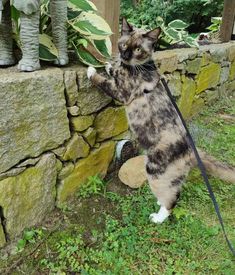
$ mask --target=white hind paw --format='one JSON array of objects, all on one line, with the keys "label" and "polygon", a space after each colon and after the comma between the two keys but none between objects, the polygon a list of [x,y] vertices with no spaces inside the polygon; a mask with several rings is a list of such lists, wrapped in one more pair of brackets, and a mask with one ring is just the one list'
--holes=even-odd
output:
[{"label": "white hind paw", "polygon": [[164,207],[162,205],[158,213],[152,213],[149,217],[151,222],[160,224],[164,222],[170,214],[170,211],[169,211]]}]

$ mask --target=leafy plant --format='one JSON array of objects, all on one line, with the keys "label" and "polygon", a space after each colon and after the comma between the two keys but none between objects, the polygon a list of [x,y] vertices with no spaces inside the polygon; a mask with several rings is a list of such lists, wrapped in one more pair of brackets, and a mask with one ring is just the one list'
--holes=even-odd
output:
[{"label": "leafy plant", "polygon": [[221,29],[220,28],[222,21],[222,17],[212,17],[211,19],[211,23],[212,23],[208,28],[207,26],[207,30],[208,30],[213,33],[217,32]]},{"label": "leafy plant", "polygon": [[167,25],[165,25],[163,18],[159,17],[157,17],[157,25],[161,27],[163,34],[160,41],[160,45],[166,47],[166,46],[175,44],[180,42],[184,42],[191,47],[197,47],[199,46],[195,38],[194,38],[185,30],[188,26],[188,24],[181,20],[175,20],[171,22]]},{"label": "leafy plant", "polygon": [[134,7],[131,0],[121,0],[121,15],[129,19],[131,23],[138,27],[144,27],[150,29],[155,27],[156,23],[155,19],[159,16],[163,18],[166,24],[176,19],[180,19],[185,21],[189,25],[188,29],[190,33],[198,33],[206,30],[206,27],[209,26],[211,17],[216,16],[221,16],[222,13],[224,0],[141,0],[138,5]]},{"label": "leafy plant", "polygon": [[57,274],[66,274],[61,271],[66,270],[70,270],[74,272],[79,272],[81,269],[81,262],[77,259],[85,258],[84,251],[83,252],[84,247],[84,243],[82,239],[81,235],[79,235],[75,237],[69,237],[64,240],[59,241],[56,245],[57,259],[58,259],[57,263],[55,263],[45,258],[40,261],[41,264],[53,272]]},{"label": "leafy plant", "polygon": [[43,235],[43,231],[40,229],[33,229],[29,230],[26,230],[24,231],[22,239],[19,240],[16,247],[17,251],[18,252],[22,252],[24,249],[27,243],[36,243],[37,238],[38,239],[41,239]]},{"label": "leafy plant", "polygon": [[[102,17],[98,15],[96,6],[90,0],[68,0],[68,45],[69,49],[75,51],[80,61],[85,64],[100,67],[104,65],[106,58],[109,58],[112,52],[112,47],[110,39],[112,32],[108,24]],[[58,53],[53,42],[51,21],[49,7],[49,0],[43,0],[41,5],[40,28],[40,37],[39,35],[40,47],[39,52],[41,60],[52,61],[56,59],[58,55]],[[14,37],[18,46],[20,47],[19,33],[20,31],[20,13],[12,6],[12,18],[14,22]]]},{"label": "leafy plant", "polygon": [[92,176],[88,177],[87,182],[81,186],[80,190],[79,188],[78,196],[80,196],[83,198],[87,198],[94,194],[100,194],[102,190],[104,190],[105,185],[106,187],[106,183],[98,176],[100,175],[94,175],[96,176]]}]

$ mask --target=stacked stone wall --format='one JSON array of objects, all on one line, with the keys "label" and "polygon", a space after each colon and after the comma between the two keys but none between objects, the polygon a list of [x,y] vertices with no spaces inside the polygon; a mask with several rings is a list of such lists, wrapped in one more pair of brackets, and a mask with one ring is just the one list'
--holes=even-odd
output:
[{"label": "stacked stone wall", "polygon": [[[74,196],[80,187],[90,176],[99,174],[103,178],[106,174],[109,166],[115,155],[115,146],[118,141],[129,137],[128,126],[124,108],[90,85],[86,77],[86,68],[76,65],[64,69],[50,68],[32,73],[20,73],[15,69],[0,69],[0,247],[4,246],[7,241],[11,241],[21,234],[24,229],[41,222],[54,207],[63,207],[69,197]],[[224,44],[207,46],[198,49],[182,49],[160,52],[155,54],[154,59],[161,73],[165,75],[171,89],[177,100],[181,110],[186,118],[190,117],[200,111],[202,107],[219,97],[228,95],[235,91],[235,43],[228,43]]]}]

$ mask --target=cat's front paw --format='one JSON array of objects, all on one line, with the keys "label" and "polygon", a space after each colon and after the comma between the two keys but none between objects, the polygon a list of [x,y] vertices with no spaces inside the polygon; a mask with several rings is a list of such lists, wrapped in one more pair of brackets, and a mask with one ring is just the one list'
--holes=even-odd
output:
[{"label": "cat's front paw", "polygon": [[105,69],[108,75],[110,75],[110,72],[112,68],[112,66],[108,61],[105,66]]},{"label": "cat's front paw", "polygon": [[87,75],[88,79],[89,79],[96,74],[96,69],[93,67],[89,66],[87,71]]}]

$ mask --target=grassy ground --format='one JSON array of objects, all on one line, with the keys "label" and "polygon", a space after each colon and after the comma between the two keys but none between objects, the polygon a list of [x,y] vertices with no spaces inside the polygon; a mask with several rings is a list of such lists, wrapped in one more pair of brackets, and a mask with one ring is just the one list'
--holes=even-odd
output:
[{"label": "grassy ground", "polygon": [[[0,274],[90,274],[188,274],[235,274],[235,263],[227,247],[206,189],[198,171],[194,170],[190,173],[180,201],[171,218],[162,225],[156,225],[149,222],[149,214],[156,211],[158,207],[147,185],[140,189],[134,191],[127,188],[118,181],[114,176],[105,182],[96,177],[90,178],[90,186],[81,190],[74,201],[62,211],[55,211],[40,228],[27,230],[18,245],[18,252],[14,255],[9,256],[7,250],[2,254],[0,262]],[[234,147],[235,141],[234,109],[235,100],[231,98],[214,105],[193,121],[191,128],[199,146],[203,148],[218,158],[231,164],[235,165]],[[229,236],[235,246],[235,185],[226,183],[214,178],[210,178],[214,190],[221,209]],[[11,246],[11,251],[16,251]]]}]

